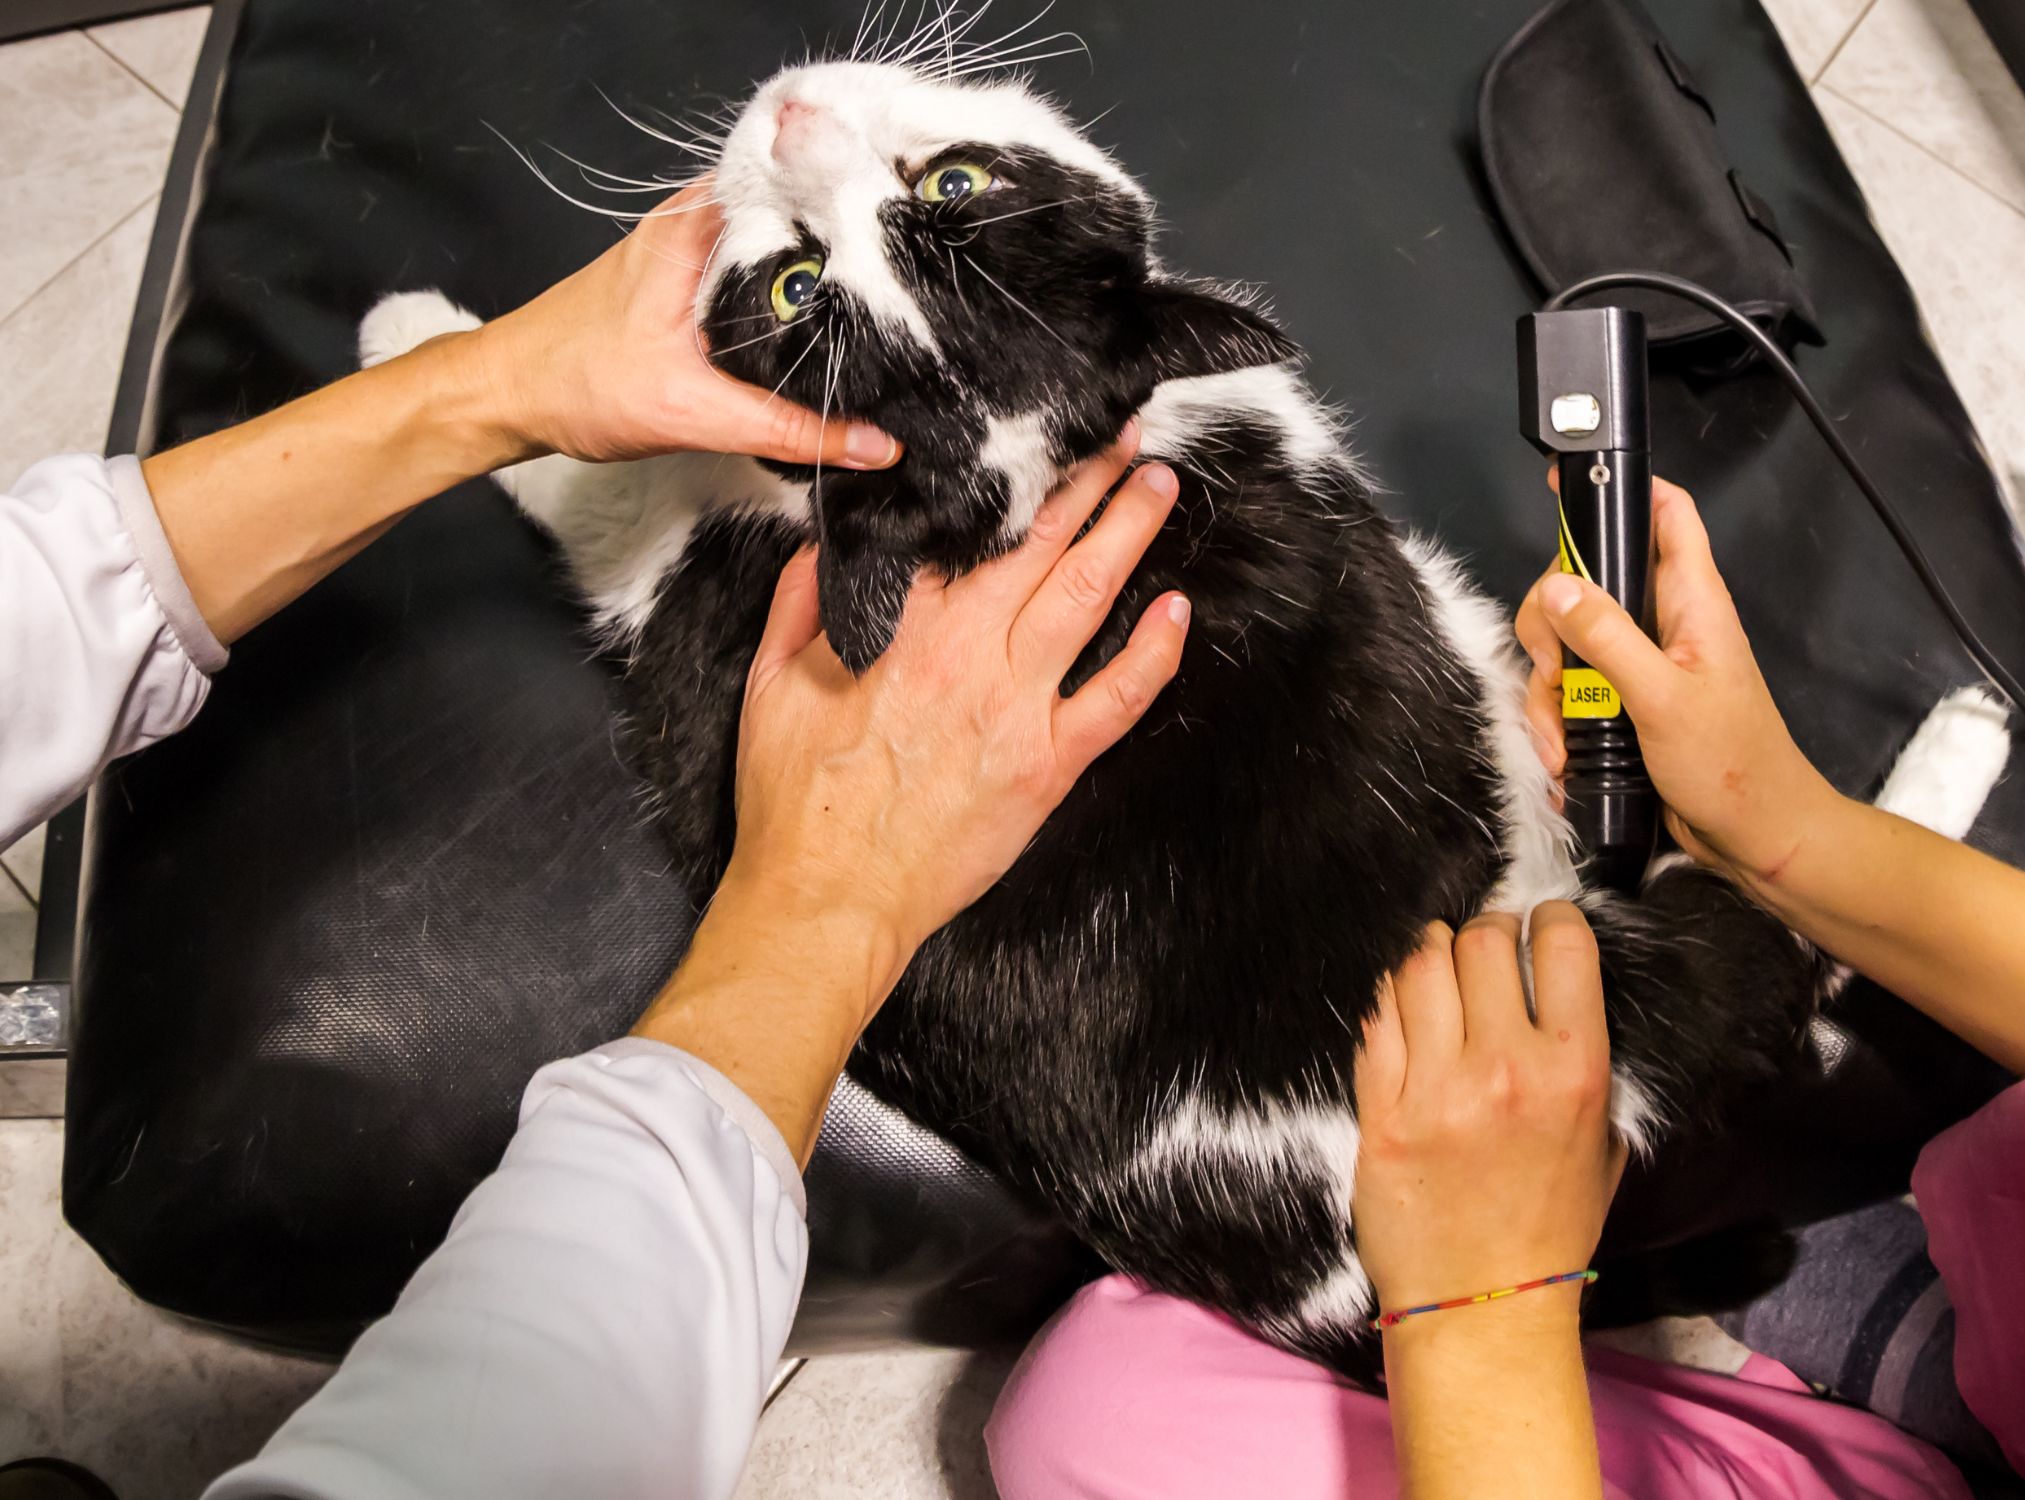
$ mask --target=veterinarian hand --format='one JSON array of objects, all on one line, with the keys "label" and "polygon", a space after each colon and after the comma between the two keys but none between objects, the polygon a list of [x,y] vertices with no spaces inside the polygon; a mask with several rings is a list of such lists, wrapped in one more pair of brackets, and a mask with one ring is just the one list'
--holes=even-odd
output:
[{"label": "veterinarian hand", "polygon": [[[1510,915],[1485,914],[1454,933],[1443,923],[1430,926],[1423,945],[1383,985],[1355,1075],[1361,1142],[1355,1198],[1356,1247],[1385,1309],[1424,1304],[1586,1267],[1623,1166],[1624,1149],[1607,1128],[1611,1070],[1596,942],[1578,908],[1556,901],[1535,909],[1531,927],[1537,1018],[1528,1014],[1519,965],[1520,922]],[[1573,1284],[1524,1297],[1533,1310],[1574,1308]],[[1396,1326],[1461,1324],[1466,1318],[1429,1314]]]},{"label": "veterinarian hand", "polygon": [[[1597,946],[1578,908],[1558,901],[1535,909],[1531,922],[1537,1020],[1528,1013],[1519,967],[1520,923],[1509,915],[1483,915],[1455,934],[1439,922],[1382,989],[1354,1078],[1361,1135],[1353,1213],[1358,1253],[1385,1312],[1473,1295],[1588,1267],[1626,1155],[1609,1128],[1609,1051]],[[1579,1345],[1579,1283],[1568,1283],[1479,1304],[1407,1317],[1384,1333],[1387,1379],[1404,1491],[1412,1500],[1488,1495],[1573,1497],[1600,1494],[1600,1476]]]},{"label": "veterinarian hand", "polygon": [[593,461],[625,459],[674,450],[743,453],[785,461],[867,469],[887,467],[901,455],[898,442],[867,423],[825,422],[809,410],[723,374],[709,364],[697,320],[697,295],[724,226],[706,177],[662,204],[598,259],[520,308],[468,334],[512,431],[530,455],[554,451]]},{"label": "veterinarian hand", "polygon": [[1086,536],[1075,537],[1129,463],[1130,439],[1087,464],[1044,504],[1020,548],[956,581],[917,579],[893,644],[862,677],[852,677],[819,633],[814,553],[803,552],[784,571],[748,681],[736,768],[737,841],[729,867],[682,968],[636,1030],[706,1058],[746,1090],[805,1160],[843,1060],[924,939],[976,899],[1008,869],[1081,772],[1138,720],[1178,667],[1189,613],[1180,594],[1156,598],[1121,651],[1069,698],[1059,692],[1064,676],[1110,612],[1122,586],[1170,511],[1177,488],[1171,471],[1149,464],[1124,483]]},{"label": "veterinarian hand", "polygon": [[549,451],[604,461],[680,449],[749,453],[784,460],[876,469],[898,460],[899,445],[875,428],[831,421],[724,376],[707,363],[694,315],[702,268],[721,228],[703,184],[681,194],[592,264],[519,309],[476,330],[447,334],[254,419],[151,456],[143,464],[146,487],[178,570],[204,626],[228,645],[352,556],[422,501],[467,480]]},{"label": "veterinarian hand", "polygon": [[1658,550],[1654,582],[1660,642],[1655,645],[1617,603],[1594,585],[1551,567],[1531,589],[1518,614],[1516,632],[1533,661],[1526,708],[1543,758],[1557,776],[1566,762],[1559,693],[1563,641],[1616,685],[1637,728],[1649,775],[1665,801],[1667,828],[1689,854],[1746,885],[1784,865],[1837,795],[1796,746],[1768,690],[1713,557],[1693,501],[1678,485],[1653,481],[1653,527]]}]

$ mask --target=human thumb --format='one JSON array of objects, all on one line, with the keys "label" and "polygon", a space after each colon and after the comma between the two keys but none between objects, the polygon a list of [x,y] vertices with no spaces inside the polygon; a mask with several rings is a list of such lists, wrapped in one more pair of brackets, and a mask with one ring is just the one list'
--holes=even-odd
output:
[{"label": "human thumb", "polygon": [[856,469],[878,469],[890,466],[900,458],[901,444],[877,427],[867,423],[822,419],[815,412],[743,382],[719,376],[693,419],[697,429],[688,445],[713,451],[745,454],[784,462]]},{"label": "human thumb", "polygon": [[1571,574],[1550,577],[1539,586],[1540,609],[1557,636],[1586,663],[1601,673],[1619,692],[1635,719],[1642,706],[1655,707],[1679,670],[1621,606],[1600,588]]}]

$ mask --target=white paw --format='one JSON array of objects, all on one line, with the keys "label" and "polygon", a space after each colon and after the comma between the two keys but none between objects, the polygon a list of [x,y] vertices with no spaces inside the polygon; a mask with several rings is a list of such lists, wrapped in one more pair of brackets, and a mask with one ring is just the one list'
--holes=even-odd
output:
[{"label": "white paw", "polygon": [[1974,686],[1950,693],[1931,711],[1899,757],[1876,800],[1876,805],[1950,838],[1961,839],[1968,832],[2004,768],[2010,748],[2007,708],[1986,689]]},{"label": "white paw", "polygon": [[439,292],[430,291],[395,293],[384,298],[371,309],[360,325],[358,344],[361,368],[368,368],[405,353],[431,339],[449,333],[476,329],[482,320],[453,303]]}]

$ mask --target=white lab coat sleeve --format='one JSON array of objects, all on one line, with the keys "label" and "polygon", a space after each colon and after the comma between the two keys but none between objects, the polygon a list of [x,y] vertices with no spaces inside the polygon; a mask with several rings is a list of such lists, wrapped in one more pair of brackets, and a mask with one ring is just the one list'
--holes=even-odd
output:
[{"label": "white lab coat sleeve", "polygon": [[800,1294],[808,1250],[799,1170],[778,1130],[727,1078],[685,1052],[630,1038],[542,1069],[526,1089],[519,1128],[496,1172],[477,1187],[390,1314],[363,1334],[331,1382],[281,1428],[260,1455],[214,1482],[204,1500],[724,1500],[734,1489]]},{"label": "white lab coat sleeve", "polygon": [[209,675],[224,665],[227,654],[198,611],[174,558],[136,459],[67,454],[34,464],[0,499],[0,850],[72,799],[114,758],[174,733],[188,723],[205,700]]}]

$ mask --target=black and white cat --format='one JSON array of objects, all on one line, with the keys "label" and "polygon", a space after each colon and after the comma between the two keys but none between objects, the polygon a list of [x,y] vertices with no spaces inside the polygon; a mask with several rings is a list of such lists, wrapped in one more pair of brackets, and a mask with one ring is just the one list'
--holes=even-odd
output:
[{"label": "black and white cat", "polygon": [[[632,696],[631,748],[690,889],[711,890],[732,844],[731,765],[742,683],[780,567],[811,533],[820,540],[821,616],[833,647],[857,671],[884,651],[916,568],[959,574],[1017,542],[1046,491],[1137,414],[1143,453],[1175,467],[1182,497],[1071,684],[1115,651],[1152,597],[1179,587],[1195,607],[1184,664],[1142,724],[1083,778],[1007,877],[922,949],[852,1064],[870,1087],[1055,1206],[1115,1267],[1219,1307],[1281,1344],[1367,1375],[1372,1291],[1353,1250],[1354,1055],[1378,978],[1412,951],[1426,922],[1579,897],[1594,920],[1609,985],[1616,1128],[1638,1148],[1791,1054],[1831,976],[1817,955],[1714,875],[1663,860],[1635,901],[1585,891],[1522,716],[1522,675],[1507,620],[1437,548],[1394,527],[1300,373],[1297,347],[1242,299],[1159,266],[1147,194],[1022,82],[969,74],[932,52],[929,61],[820,63],[786,70],[760,88],[725,139],[714,171],[727,229],[705,276],[703,329],[722,369],[812,407],[877,422],[907,444],[892,472],[809,472],[737,457],[683,455],[603,467],[548,457],[498,477],[559,543]],[[1955,836],[1964,833],[2006,758],[2004,716],[1978,694],[1944,702],[1893,779],[1902,810]],[[407,293],[377,306],[360,333],[367,364],[474,321],[436,293]]]}]

